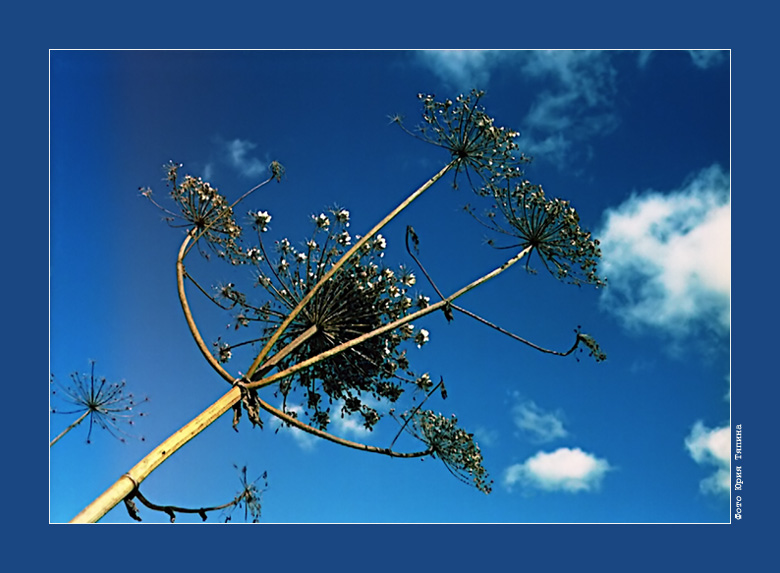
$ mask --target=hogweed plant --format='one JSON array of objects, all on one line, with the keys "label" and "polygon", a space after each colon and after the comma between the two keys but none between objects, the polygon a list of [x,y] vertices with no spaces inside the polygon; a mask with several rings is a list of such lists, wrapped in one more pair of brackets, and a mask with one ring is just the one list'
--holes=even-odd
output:
[{"label": "hogweed plant", "polygon": [[[167,164],[166,177],[177,212],[158,203],[149,188],[141,193],[161,209],[172,226],[183,225],[187,231],[176,260],[178,294],[186,323],[204,359],[231,387],[219,400],[157,447],[72,520],[76,522],[97,521],[116,504],[137,494],[139,484],[168,457],[229,410],[236,430],[244,412],[254,426],[264,427],[261,412],[279,419],[283,424],[347,447],[393,457],[409,458],[438,457],[452,474],[488,494],[492,486],[473,435],[457,426],[457,417],[422,408],[437,393],[446,399],[443,379],[434,386],[430,374],[413,370],[408,351],[425,345],[431,334],[416,321],[441,310],[450,321],[455,309],[540,351],[566,356],[583,346],[599,361],[605,357],[594,340],[577,329],[574,345],[565,353],[544,349],[454,304],[458,298],[499,275],[535,251],[557,278],[602,286],[595,269],[600,252],[568,203],[548,199],[524,182],[522,166],[530,160],[517,150],[516,132],[498,126],[479,103],[484,93],[475,91],[452,100],[437,101],[434,96],[421,94],[423,121],[415,131],[405,127],[400,116],[392,120],[416,138],[448,151],[446,164],[363,235],[352,235],[352,213],[339,206],[311,216],[312,232],[299,244],[287,238],[267,240],[272,215],[260,207],[247,211],[248,233],[244,233],[234,213],[237,205],[263,186],[281,179],[282,165],[271,163],[269,178],[230,203],[216,188],[198,178],[179,175],[180,164]],[[496,205],[485,223],[495,232],[513,237],[513,255],[500,266],[445,296],[419,260],[419,238],[413,228],[407,230],[407,248],[417,268],[388,264],[384,256],[388,241],[379,231],[451,170],[454,185],[464,176],[477,196]],[[245,267],[253,283],[248,290],[228,281],[214,289],[190,273],[185,262],[194,247],[204,256],[215,253],[231,265]],[[328,432],[334,416],[352,418],[371,431],[384,418],[394,418],[399,425],[398,436],[386,447],[354,442]],[[207,343],[199,330],[188,299],[186,284],[231,315],[232,332]],[[402,431],[422,442],[420,450],[408,452],[392,449]],[[227,370],[246,349],[255,357],[245,370]],[[417,271],[437,293],[438,301],[419,292]],[[261,389],[268,387],[282,404],[275,408],[260,396]],[[403,398],[411,407],[397,415],[396,408]]]}]

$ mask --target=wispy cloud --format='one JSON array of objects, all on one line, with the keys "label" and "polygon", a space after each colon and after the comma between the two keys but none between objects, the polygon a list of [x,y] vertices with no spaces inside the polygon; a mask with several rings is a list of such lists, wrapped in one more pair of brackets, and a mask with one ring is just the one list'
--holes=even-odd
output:
[{"label": "wispy cloud", "polygon": [[511,56],[511,52],[484,50],[425,50],[414,53],[421,64],[428,68],[444,83],[454,89],[466,92],[472,89],[485,89],[490,79],[492,70],[504,59]]},{"label": "wispy cloud", "polygon": [[515,485],[548,491],[564,491],[569,492],[592,491],[598,489],[606,473],[612,469],[608,462],[578,448],[561,448],[549,453],[541,451],[529,458],[525,462],[511,466],[504,471],[503,484],[510,491]]},{"label": "wispy cloud", "polygon": [[727,61],[728,59],[728,52],[721,50],[689,50],[692,61],[695,66],[701,69],[705,69],[719,65]]},{"label": "wispy cloud", "polygon": [[[278,429],[283,426],[283,427],[280,431],[290,436],[302,450],[309,451],[314,449],[318,439],[313,435],[294,427],[289,427],[284,425],[279,418],[272,417],[270,424],[274,429]],[[285,412],[293,412],[299,415],[304,410],[299,406],[291,406],[287,405]],[[278,408],[282,409],[281,404]]]},{"label": "wispy cloud", "polygon": [[[528,79],[527,93],[534,93],[522,123],[510,127],[519,129],[522,134],[518,141],[524,153],[558,165],[563,169],[578,153],[588,153],[586,142],[592,138],[612,131],[619,122],[614,106],[616,71],[612,65],[610,53],[598,51],[477,51],[444,50],[417,52],[418,61],[429,68],[444,83],[463,92],[475,88],[488,90],[493,75],[512,73]],[[527,100],[518,94],[518,105],[528,105]]]},{"label": "wispy cloud", "polygon": [[694,461],[701,465],[712,466],[716,468],[714,473],[700,482],[700,489],[703,493],[722,494],[728,494],[730,490],[730,459],[731,443],[729,426],[712,429],[707,428],[701,421],[696,421],[689,435],[685,440],[685,445]]},{"label": "wispy cloud", "polygon": [[540,443],[550,442],[556,439],[565,437],[569,434],[564,427],[562,419],[563,415],[561,411],[549,412],[544,410],[538,406],[532,401],[526,401],[514,405],[512,409],[512,414],[515,425],[530,438],[533,442]]},{"label": "wispy cloud", "polygon": [[262,176],[267,170],[268,161],[261,160],[251,153],[259,146],[251,141],[239,139],[234,139],[229,141],[223,142],[224,150],[229,164],[239,172],[243,176],[247,178],[256,178]]},{"label": "wispy cloud", "polygon": [[601,241],[603,256],[602,270],[610,282],[602,295],[603,307],[617,314],[630,328],[647,325],[676,333],[685,333],[693,326],[705,321],[725,330],[730,324],[730,221],[729,176],[721,167],[714,165],[693,175],[678,189],[663,193],[650,191],[633,195],[621,205],[606,212],[603,228],[597,233]]}]

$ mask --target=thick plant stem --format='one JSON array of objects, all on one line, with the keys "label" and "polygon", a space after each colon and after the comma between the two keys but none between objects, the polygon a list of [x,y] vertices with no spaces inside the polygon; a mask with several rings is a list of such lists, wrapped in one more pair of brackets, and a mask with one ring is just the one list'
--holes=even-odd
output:
[{"label": "thick plant stem", "polygon": [[324,284],[357,252],[380,230],[451,169],[458,162],[454,159],[408,197],[376,225],[336,262],[322,278],[307,294],[291,312],[278,328],[258,355],[250,367],[246,376],[250,379],[278,339],[289,325],[298,315]]},{"label": "thick plant stem", "polygon": [[235,386],[202,413],[176,432],[145,457],[88,506],[72,519],[70,523],[95,523],[126,497],[153,471],[171,455],[206,428],[228,410],[240,399],[241,392],[239,387]]},{"label": "thick plant stem", "polygon": [[260,388],[271,384],[281,379],[289,376],[318,362],[331,357],[381,334],[387,332],[440,309],[480,285],[500,274],[519,261],[533,249],[529,246],[494,270],[467,285],[448,297],[438,302],[358,337],[343,343],[317,355],[270,376],[245,384],[245,388]]},{"label": "thick plant stem", "polygon": [[89,414],[92,410],[87,410],[75,421],[50,442],[50,447],[51,447],[71,430],[81,423]]},{"label": "thick plant stem", "polygon": [[[232,408],[241,398],[241,388],[235,384],[227,393],[199,415],[171,436],[151,452],[74,518],[70,523],[92,523],[97,521],[129,494],[155,469],[185,444],[204,430],[217,419]],[[317,328],[313,326],[271,358],[264,366],[264,370],[270,370],[283,358],[315,333]],[[198,332],[195,327],[193,336]]]}]

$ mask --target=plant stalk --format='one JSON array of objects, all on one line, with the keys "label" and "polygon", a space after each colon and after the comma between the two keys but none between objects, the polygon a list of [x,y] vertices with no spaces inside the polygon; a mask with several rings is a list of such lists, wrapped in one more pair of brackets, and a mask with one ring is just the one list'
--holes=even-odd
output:
[{"label": "plant stalk", "polygon": [[252,378],[255,372],[283,332],[321,288],[340,268],[380,230],[451,169],[458,161],[453,160],[410,195],[383,219],[378,223],[335,263],[322,278],[307,294],[291,312],[278,328],[258,355],[246,374],[247,378]]},{"label": "plant stalk", "polygon": [[71,424],[56,437],[50,442],[50,447],[51,447],[71,430],[81,423],[89,414],[92,411],[88,409],[88,410],[83,413],[78,419]]},{"label": "plant stalk", "polygon": [[271,384],[283,378],[287,377],[320,361],[331,357],[381,334],[397,328],[403,325],[440,309],[480,285],[497,276],[519,261],[533,249],[529,246],[494,270],[467,285],[448,297],[436,303],[376,329],[332,348],[315,356],[305,360],[273,375],[244,384],[245,388],[260,388]]}]

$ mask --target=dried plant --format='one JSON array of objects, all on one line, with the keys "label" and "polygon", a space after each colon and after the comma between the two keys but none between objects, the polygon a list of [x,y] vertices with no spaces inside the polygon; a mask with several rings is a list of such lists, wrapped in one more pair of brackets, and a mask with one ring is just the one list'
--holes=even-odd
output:
[{"label": "dried plant", "polygon": [[[95,521],[114,505],[138,490],[138,485],[156,467],[220,416],[232,409],[236,426],[244,409],[253,425],[262,427],[261,410],[279,418],[282,423],[345,446],[392,457],[438,457],[454,475],[486,493],[492,489],[480,451],[471,434],[457,426],[457,418],[420,409],[438,388],[446,399],[443,381],[434,386],[429,373],[414,374],[406,350],[427,343],[430,333],[412,323],[440,309],[450,321],[455,309],[539,350],[566,357],[582,343],[598,359],[605,357],[593,338],[578,331],[574,346],[567,352],[547,351],[454,304],[459,297],[496,277],[535,251],[555,277],[577,283],[603,284],[596,274],[599,244],[580,228],[577,213],[564,201],[546,199],[543,193],[523,180],[522,166],[528,161],[515,142],[518,133],[498,126],[479,104],[484,92],[474,91],[450,101],[421,94],[424,121],[417,131],[409,131],[398,117],[393,120],[415,137],[449,151],[448,163],[362,236],[350,234],[351,213],[339,206],[312,216],[313,232],[299,247],[284,237],[269,246],[265,238],[272,215],[263,209],[249,210],[249,223],[255,232],[256,243],[249,246],[233,214],[238,203],[272,180],[280,181],[283,169],[277,162],[270,165],[270,177],[231,203],[207,182],[188,176],[179,184],[179,164],[169,163],[167,178],[179,215],[159,205],[169,220],[184,219],[188,231],[177,256],[178,293],[186,321],[200,353],[216,373],[232,386],[229,391],[201,414],[165,441],[73,520]],[[418,279],[405,267],[385,264],[384,255],[387,243],[379,231],[451,170],[454,174],[453,186],[464,175],[476,194],[496,204],[483,224],[512,239],[513,256],[500,265],[447,296],[440,291],[410,249],[410,254],[441,300],[433,302],[424,294],[410,291]],[[421,402],[400,416],[401,428],[420,440],[425,449],[407,453],[384,447],[352,442],[327,432],[332,415],[360,415],[364,426],[371,430],[382,417],[374,403],[396,404],[407,391],[410,398],[423,395]],[[202,242],[232,264],[254,268],[254,295],[229,281],[211,292],[186,269],[185,260],[192,247]],[[232,316],[233,334],[206,344],[193,315],[185,289],[188,283]],[[257,353],[245,373],[227,371],[240,347]],[[280,410],[262,400],[259,390],[271,387],[283,398]],[[241,498],[249,515],[257,498],[250,495]],[[406,237],[418,247],[419,239],[412,230]],[[154,202],[150,189],[141,192]]]},{"label": "dried plant", "polygon": [[[55,414],[68,415],[80,414],[78,418],[50,442],[50,447],[85,420],[89,421],[86,442],[91,444],[93,427],[97,426],[122,442],[128,437],[137,437],[125,430],[123,426],[134,426],[134,416],[143,417],[144,413],[135,411],[135,407],[149,400],[145,398],[137,402],[132,393],[126,393],[126,381],[110,383],[105,377],[95,377],[95,362],[91,361],[90,374],[73,372],[70,377],[72,382],[68,385],[59,384],[52,373],[50,381],[52,387],[51,394],[73,406],[63,410],[52,407],[51,412]],[[143,441],[143,437],[138,438]]]}]

